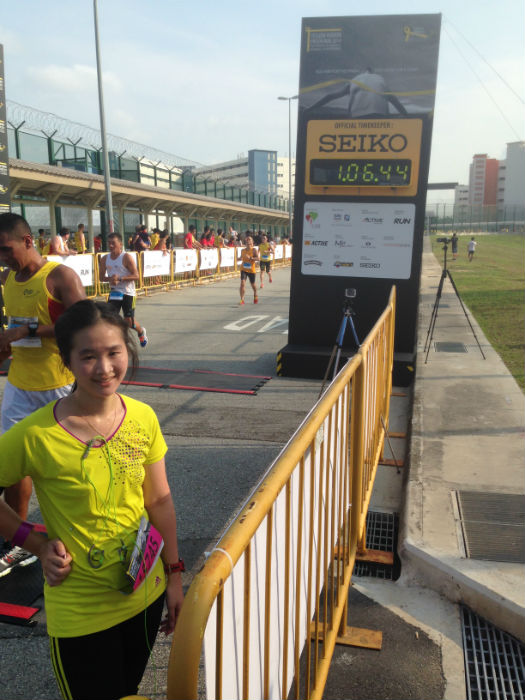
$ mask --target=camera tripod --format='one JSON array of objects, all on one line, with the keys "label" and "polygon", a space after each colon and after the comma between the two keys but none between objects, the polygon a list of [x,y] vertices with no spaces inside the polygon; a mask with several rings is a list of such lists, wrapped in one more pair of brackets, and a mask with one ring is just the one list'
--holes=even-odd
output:
[{"label": "camera tripod", "polygon": [[358,349],[362,346],[358,339],[353,319],[355,313],[351,305],[350,298],[345,298],[343,309],[343,316],[336,340],[329,361],[323,380],[323,383],[318,398],[320,398],[324,390],[332,365],[333,369],[332,380],[337,374],[342,348],[347,325],[350,326],[355,343]]},{"label": "camera tripod", "polygon": [[480,344],[454,281],[450,272],[447,267],[447,254],[449,242],[447,239],[443,239],[444,262],[440,280],[432,313],[423,352],[426,352],[425,360],[425,364],[427,363],[436,323],[444,282],[447,276],[450,281],[454,291],[459,301],[464,314],[467,320],[473,335],[475,339],[483,359],[486,359]]}]

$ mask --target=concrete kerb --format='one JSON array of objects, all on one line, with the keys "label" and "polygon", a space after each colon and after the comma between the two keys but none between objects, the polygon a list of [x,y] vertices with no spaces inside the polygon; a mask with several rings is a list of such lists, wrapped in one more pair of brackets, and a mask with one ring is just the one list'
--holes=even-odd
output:
[{"label": "concrete kerb", "polygon": [[525,643],[525,609],[517,603],[505,597],[492,588],[475,579],[471,574],[482,573],[482,565],[477,570],[464,572],[459,567],[456,559],[424,550],[420,544],[415,543],[408,537],[404,537],[400,554],[403,562],[404,569],[402,575],[403,580],[411,580],[424,585],[444,596],[453,603],[462,603],[503,630]]}]

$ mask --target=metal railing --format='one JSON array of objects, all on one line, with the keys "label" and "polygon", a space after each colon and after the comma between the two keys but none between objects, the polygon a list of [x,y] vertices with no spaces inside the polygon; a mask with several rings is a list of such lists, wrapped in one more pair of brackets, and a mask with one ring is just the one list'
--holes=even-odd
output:
[{"label": "metal railing", "polygon": [[247,500],[242,510],[211,553],[201,571],[196,575],[186,596],[174,634],[168,671],[168,699],[187,700],[198,697],[199,662],[204,647],[207,698],[321,698],[337,638],[346,631],[348,591],[357,551],[364,548],[366,515],[388,423],[395,321],[395,291],[393,287],[388,305],[358,352],[340,372]]}]

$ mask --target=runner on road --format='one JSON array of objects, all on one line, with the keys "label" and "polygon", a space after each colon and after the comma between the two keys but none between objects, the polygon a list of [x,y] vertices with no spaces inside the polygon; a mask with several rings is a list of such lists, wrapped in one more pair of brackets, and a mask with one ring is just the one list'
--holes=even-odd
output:
[{"label": "runner on road", "polygon": [[130,327],[137,332],[141,347],[146,347],[148,340],[146,333],[146,329],[136,322],[135,317],[136,294],[135,281],[139,279],[139,275],[135,261],[132,255],[124,251],[121,233],[115,232],[108,235],[108,254],[100,259],[100,279],[104,282],[109,282],[111,288],[108,301],[119,313],[122,308],[124,317]]},{"label": "runner on road", "polygon": [[244,305],[246,279],[249,279],[252,288],[254,293],[254,304],[258,303],[257,291],[255,282],[256,280],[256,271],[255,264],[259,259],[258,251],[254,248],[252,236],[247,236],[245,240],[245,247],[241,253],[241,272],[240,295],[241,298],[240,305]]},{"label": "runner on road", "polygon": [[273,242],[268,242],[268,238],[266,234],[261,234],[261,242],[259,246],[260,264],[260,287],[263,288],[264,284],[264,271],[268,273],[269,282],[272,283],[272,275],[271,268],[275,246],[274,246]]}]

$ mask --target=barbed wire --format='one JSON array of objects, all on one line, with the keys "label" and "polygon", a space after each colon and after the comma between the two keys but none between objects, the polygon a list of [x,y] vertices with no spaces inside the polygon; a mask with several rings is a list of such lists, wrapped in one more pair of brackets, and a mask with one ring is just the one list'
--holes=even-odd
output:
[{"label": "barbed wire", "polygon": [[[97,150],[102,148],[102,143],[100,130],[80,123],[71,121],[52,113],[41,111],[35,108],[12,101],[7,99],[7,120],[15,129],[22,125],[23,132],[25,130],[42,133],[47,136],[54,135],[80,146]],[[118,154],[139,159],[143,158],[155,164],[160,162],[169,167],[202,166],[201,163],[169,153],[117,136],[107,133],[107,149]]]}]

